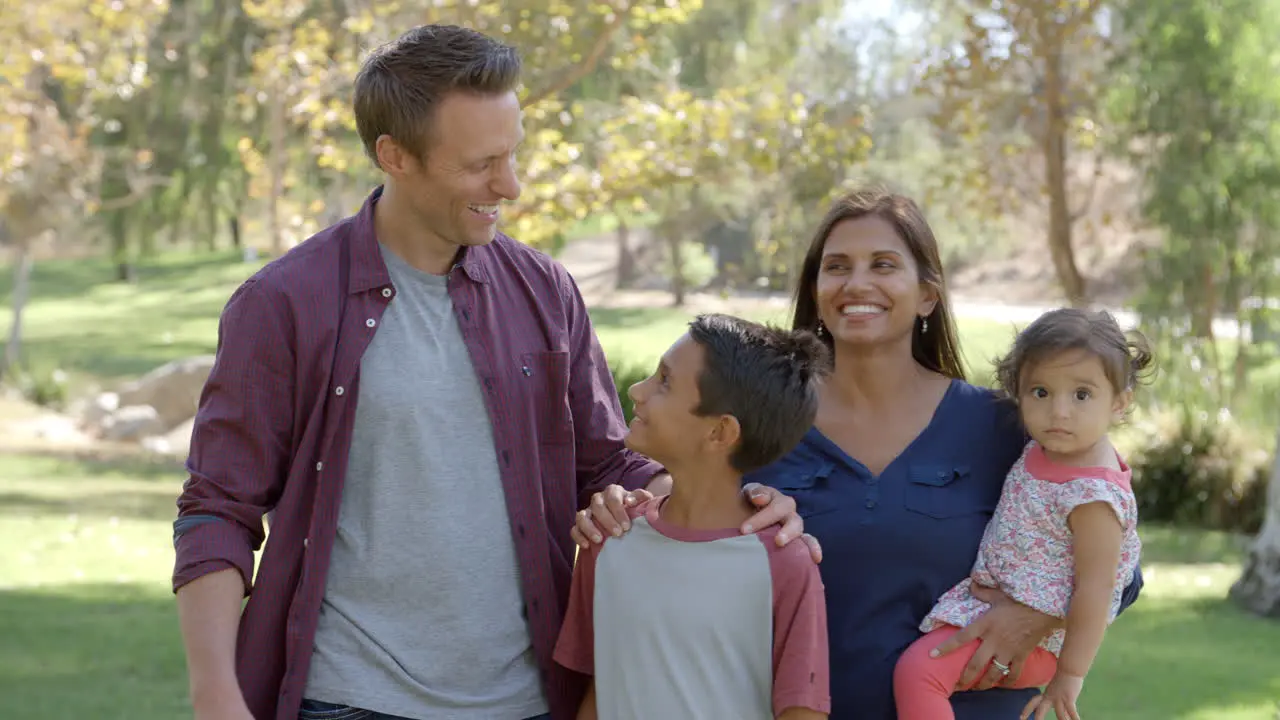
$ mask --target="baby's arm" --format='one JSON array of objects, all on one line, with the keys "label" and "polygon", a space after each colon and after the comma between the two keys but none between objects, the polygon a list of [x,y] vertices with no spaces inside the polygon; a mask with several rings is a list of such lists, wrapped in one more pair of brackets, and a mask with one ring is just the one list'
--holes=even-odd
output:
[{"label": "baby's arm", "polygon": [[1123,530],[1116,513],[1106,501],[1090,501],[1076,506],[1067,517],[1073,537],[1074,587],[1066,619],[1066,635],[1055,673],[1043,694],[1030,700],[1021,715],[1023,719],[1045,720],[1051,709],[1058,718],[1078,718],[1076,704],[1083,687],[1084,680],[1100,647],[1108,622],[1118,567],[1122,554]]},{"label": "baby's arm", "polygon": [[1059,657],[1058,672],[1082,678],[1087,675],[1102,642],[1108,623],[1123,543],[1123,529],[1115,512],[1108,502],[1097,501],[1078,506],[1069,514],[1068,521],[1073,537],[1075,582],[1067,616],[1064,644]]},{"label": "baby's arm", "polygon": [[577,714],[576,720],[598,720],[595,684],[594,678],[591,681],[586,694]]}]

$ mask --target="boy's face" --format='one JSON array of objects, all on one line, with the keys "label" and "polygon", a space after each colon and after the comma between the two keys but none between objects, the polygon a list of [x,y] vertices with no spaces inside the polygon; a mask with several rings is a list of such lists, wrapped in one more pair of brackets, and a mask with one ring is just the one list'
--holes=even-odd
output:
[{"label": "boy's face", "polygon": [[660,463],[679,465],[708,451],[707,442],[718,437],[717,427],[723,424],[723,418],[698,416],[693,412],[701,402],[697,382],[703,367],[703,349],[685,333],[662,357],[654,374],[629,388],[628,393],[634,404],[634,413],[625,442],[627,447]]},{"label": "boy's face", "polygon": [[1121,418],[1129,402],[1130,392],[1116,394],[1107,378],[1101,360],[1090,352],[1078,351],[1047,359],[1031,367],[1020,380],[1021,396],[1018,400],[1023,421],[1030,435],[1049,452],[1060,457],[1071,457],[1088,451],[1106,435],[1112,423]]}]

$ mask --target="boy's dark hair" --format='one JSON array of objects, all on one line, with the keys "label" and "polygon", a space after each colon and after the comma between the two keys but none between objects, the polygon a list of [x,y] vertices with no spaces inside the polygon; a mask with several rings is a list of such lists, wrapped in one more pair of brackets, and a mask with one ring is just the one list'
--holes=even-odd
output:
[{"label": "boy's dark hair", "polygon": [[815,420],[818,403],[816,382],[830,367],[829,351],[823,342],[808,330],[785,330],[722,314],[699,315],[689,326],[689,336],[703,349],[704,365],[698,380],[700,402],[694,413],[701,416],[733,415],[741,426],[741,440],[729,459],[735,470],[747,473],[773,462],[797,445]]},{"label": "boy's dark hair", "polygon": [[516,49],[474,30],[452,25],[422,25],[409,30],[398,38],[376,49],[366,58],[355,80],[353,107],[357,129],[367,154],[377,165],[376,140],[386,134],[421,160],[430,143],[430,126],[436,106],[451,92],[465,92],[484,95],[495,95],[514,90],[519,84],[522,62]]},{"label": "boy's dark hair", "polygon": [[1107,378],[1117,394],[1135,388],[1151,365],[1153,358],[1145,337],[1136,330],[1126,335],[1112,315],[1105,311],[1090,311],[1072,308],[1063,308],[1046,312],[1019,333],[1010,352],[996,363],[996,375],[1000,386],[1013,400],[1019,397],[1022,379],[1030,369],[1047,358],[1067,351],[1081,350],[1097,356],[1102,364]]}]

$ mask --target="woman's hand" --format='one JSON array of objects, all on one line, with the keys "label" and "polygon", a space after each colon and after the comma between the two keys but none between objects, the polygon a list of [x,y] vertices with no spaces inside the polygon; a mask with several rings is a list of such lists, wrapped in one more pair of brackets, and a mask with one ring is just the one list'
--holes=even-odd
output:
[{"label": "woman's hand", "polygon": [[[606,533],[618,538],[631,528],[628,509],[655,497],[646,490],[628,491],[620,485],[611,485],[593,496],[588,508],[577,513],[571,536],[581,549],[588,549],[592,543],[602,543]],[[783,546],[798,537],[806,544],[815,562],[820,562],[822,555],[821,546],[815,538],[803,532],[803,521],[797,514],[795,500],[773,488],[750,482],[742,490],[757,511],[741,528],[741,533],[746,534],[781,523],[782,528],[776,537],[778,545]]]},{"label": "woman's hand", "polygon": [[[976,620],[933,650],[931,656],[936,657],[945,655],[975,640],[981,640],[980,645],[966,667],[956,686],[956,692],[968,689],[985,690],[996,686],[1008,679],[1018,679],[1027,658],[1040,642],[1062,623],[1061,619],[1046,615],[1013,600],[999,590],[971,583],[971,592],[973,596],[991,605],[990,609]],[[981,676],[980,682],[973,684]]]},{"label": "woman's hand", "polygon": [[1062,673],[1056,673],[1044,692],[1028,702],[1021,714],[1020,720],[1028,720],[1034,711],[1034,720],[1047,720],[1050,710],[1053,710],[1058,720],[1081,720],[1076,705],[1084,683],[1084,677]]}]

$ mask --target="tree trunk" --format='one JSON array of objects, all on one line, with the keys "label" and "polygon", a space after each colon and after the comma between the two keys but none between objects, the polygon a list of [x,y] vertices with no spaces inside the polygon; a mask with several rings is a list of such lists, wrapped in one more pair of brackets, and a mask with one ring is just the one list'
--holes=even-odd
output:
[{"label": "tree trunk", "polygon": [[270,136],[269,167],[271,190],[268,200],[269,223],[271,239],[271,251],[274,258],[284,255],[284,234],[281,217],[280,201],[284,186],[285,158],[285,104],[284,83],[279,81],[269,101],[269,130]]},{"label": "tree trunk", "polygon": [[636,260],[630,246],[630,238],[629,227],[624,217],[620,214],[615,213],[618,223],[615,235],[617,243],[618,253],[616,283],[616,289],[624,289],[628,287],[634,282],[636,271]]},{"label": "tree trunk", "polygon": [[1263,524],[1246,559],[1242,577],[1231,587],[1230,596],[1238,605],[1251,612],[1265,617],[1280,618],[1280,444],[1278,444],[1276,458],[1270,478],[1267,496],[1267,509]]},{"label": "tree trunk", "polygon": [[1045,161],[1046,187],[1049,198],[1050,211],[1048,240],[1051,257],[1060,286],[1071,306],[1080,307],[1086,303],[1086,282],[1076,266],[1072,244],[1072,218],[1068,200],[1067,153],[1066,148],[1068,128],[1065,109],[1064,82],[1061,54],[1061,32],[1059,29],[1046,56],[1046,69],[1044,93],[1046,112],[1046,122],[1041,144]]},{"label": "tree trunk", "polygon": [[673,297],[673,307],[683,307],[686,301],[687,285],[684,262],[681,245],[681,234],[673,228],[668,228],[664,234],[668,244],[670,256],[671,286]]},{"label": "tree trunk", "polygon": [[29,282],[34,261],[28,246],[21,240],[17,247],[17,255],[14,267],[12,322],[3,357],[0,361],[0,381],[13,368],[17,367],[21,359],[22,317],[29,292]]}]

